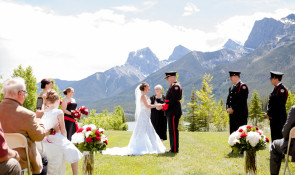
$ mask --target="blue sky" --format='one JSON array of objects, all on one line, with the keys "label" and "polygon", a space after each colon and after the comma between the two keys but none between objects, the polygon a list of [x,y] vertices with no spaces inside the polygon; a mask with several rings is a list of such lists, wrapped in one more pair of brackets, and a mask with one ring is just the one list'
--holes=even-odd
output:
[{"label": "blue sky", "polygon": [[[255,21],[267,17],[279,19],[295,12],[295,1],[291,0],[171,0],[111,0],[107,1],[95,0],[0,0],[0,38],[0,74],[7,78],[20,63],[26,66],[31,65],[38,80],[45,77],[58,78],[69,80],[78,80],[86,77],[96,72],[104,71],[114,66],[124,64],[128,57],[128,53],[149,46],[160,60],[167,59],[175,47],[180,44],[192,50],[203,51],[213,51],[219,49],[229,38],[244,43],[248,36]],[[66,74],[61,74],[61,70],[67,70]]]}]

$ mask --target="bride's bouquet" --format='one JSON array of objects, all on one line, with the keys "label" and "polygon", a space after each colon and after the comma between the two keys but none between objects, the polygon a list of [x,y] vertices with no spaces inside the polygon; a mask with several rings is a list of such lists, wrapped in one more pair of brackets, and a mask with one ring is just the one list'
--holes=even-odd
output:
[{"label": "bride's bouquet", "polygon": [[89,151],[90,153],[91,154],[97,151],[105,150],[108,143],[107,137],[102,133],[104,133],[104,129],[100,128],[98,128],[93,124],[89,124],[91,125],[84,125],[83,127],[78,129],[76,133],[72,136],[72,143],[74,143],[81,152],[85,151]]},{"label": "bride's bouquet", "polygon": [[237,153],[241,151],[255,151],[262,150],[266,148],[266,143],[270,141],[269,140],[264,134],[263,136],[263,131],[261,130],[257,127],[253,127],[245,125],[240,127],[239,128],[239,129],[231,134],[229,137],[228,143],[232,148],[235,153]]}]

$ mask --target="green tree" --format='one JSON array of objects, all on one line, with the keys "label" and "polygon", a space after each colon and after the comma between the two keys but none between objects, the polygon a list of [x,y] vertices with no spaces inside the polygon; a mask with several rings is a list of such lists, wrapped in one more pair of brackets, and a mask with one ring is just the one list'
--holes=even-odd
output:
[{"label": "green tree", "polygon": [[24,79],[25,80],[26,88],[27,92],[28,90],[28,94],[24,103],[23,106],[30,110],[35,111],[36,107],[37,97],[37,82],[35,76],[33,75],[33,71],[31,66],[30,66],[25,69],[20,65],[17,69],[14,69],[14,73],[13,73],[12,77],[20,77]]},{"label": "green tree", "polygon": [[288,98],[286,104],[286,109],[288,115],[289,113],[289,112],[292,106],[295,105],[295,94],[290,91],[288,91]]},{"label": "green tree", "polygon": [[199,111],[199,117],[198,115],[200,127],[203,128],[204,131],[209,131],[209,124],[214,115],[215,103],[214,94],[212,94],[213,86],[209,83],[212,81],[213,77],[209,74],[205,74],[203,77],[202,88],[198,91],[196,91],[197,97],[199,98],[197,98],[199,105],[198,109]]},{"label": "green tree", "polygon": [[262,122],[264,119],[264,113],[262,111],[262,104],[261,104],[259,95],[257,91],[255,90],[254,90],[251,100],[250,111],[249,118],[252,119],[253,122],[256,127],[258,123],[258,122]]},{"label": "green tree", "polygon": [[198,112],[197,109],[198,109],[197,102],[196,91],[195,93],[194,86],[191,94],[191,100],[188,104],[187,102],[188,108],[187,116],[186,117],[188,122],[190,122],[188,129],[188,131],[195,132],[195,131],[199,131],[199,129],[197,123]]},{"label": "green tree", "polygon": [[221,99],[216,107],[214,111],[214,117],[212,121],[215,126],[219,132],[225,130],[229,121],[228,115],[223,103],[223,100]]}]

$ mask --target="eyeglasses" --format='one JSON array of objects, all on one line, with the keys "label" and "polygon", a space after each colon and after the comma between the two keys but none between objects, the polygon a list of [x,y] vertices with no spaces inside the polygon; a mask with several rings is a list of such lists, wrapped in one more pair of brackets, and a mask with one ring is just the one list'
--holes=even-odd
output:
[{"label": "eyeglasses", "polygon": [[28,95],[28,91],[24,90],[19,90],[25,93],[25,95]]}]

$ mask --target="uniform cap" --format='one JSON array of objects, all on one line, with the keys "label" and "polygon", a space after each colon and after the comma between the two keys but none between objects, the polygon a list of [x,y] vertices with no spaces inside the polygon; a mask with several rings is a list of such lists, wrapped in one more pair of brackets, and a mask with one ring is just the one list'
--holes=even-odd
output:
[{"label": "uniform cap", "polygon": [[229,75],[232,76],[240,76],[241,72],[239,71],[229,71]]},{"label": "uniform cap", "polygon": [[284,73],[276,71],[270,71],[270,75],[269,79],[276,78],[282,78],[284,74]]},{"label": "uniform cap", "polygon": [[166,79],[171,76],[176,76],[177,72],[175,71],[168,71],[170,72],[165,72],[165,79]]}]

